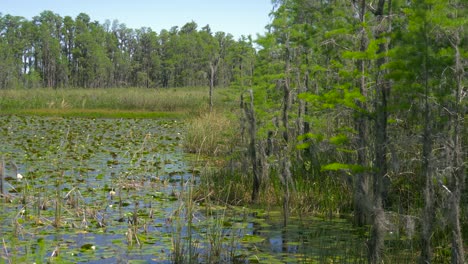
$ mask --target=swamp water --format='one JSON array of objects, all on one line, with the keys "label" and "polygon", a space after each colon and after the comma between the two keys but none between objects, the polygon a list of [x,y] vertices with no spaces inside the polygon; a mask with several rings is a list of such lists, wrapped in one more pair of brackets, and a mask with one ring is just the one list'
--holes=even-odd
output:
[{"label": "swamp water", "polygon": [[0,201],[0,263],[170,263],[174,262],[213,263],[223,262],[240,263],[365,263],[365,239],[344,220],[327,221],[319,219],[291,219],[287,228],[282,228],[280,213],[233,207],[226,208],[208,204],[200,205],[190,197],[198,179],[198,170],[181,148],[183,137],[183,124],[176,120],[51,118],[14,116],[0,116],[0,155],[5,161],[5,175],[3,183],[3,196]]}]

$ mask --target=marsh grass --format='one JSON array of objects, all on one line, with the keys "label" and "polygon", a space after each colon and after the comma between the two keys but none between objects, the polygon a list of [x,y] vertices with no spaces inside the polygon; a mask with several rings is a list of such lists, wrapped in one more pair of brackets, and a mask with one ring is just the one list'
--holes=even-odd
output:
[{"label": "marsh grass", "polygon": [[[148,89],[142,88],[109,88],[87,89],[80,88],[66,89],[48,89],[44,88],[0,90],[0,113],[7,114],[17,113],[26,114],[53,115],[103,117],[129,117],[152,118],[163,117],[169,113],[173,115],[198,115],[208,109],[208,91],[206,87],[186,87],[182,88]],[[227,104],[226,91],[215,92],[215,109],[222,107]]]},{"label": "marsh grass", "polygon": [[179,195],[179,205],[170,218],[171,227],[172,259],[173,263],[195,263],[196,261],[199,249],[199,244],[192,240],[194,236],[193,227],[194,223],[195,203],[193,197],[193,177],[182,186]]},{"label": "marsh grass", "polygon": [[202,114],[190,120],[187,125],[184,142],[184,147],[187,152],[205,156],[214,157],[228,154],[233,149],[236,144],[237,139],[236,135],[238,124],[231,118],[229,118],[228,114],[220,111],[215,111]]},{"label": "marsh grass", "polygon": [[205,198],[207,203],[213,202],[214,203],[237,205],[241,205],[248,204],[250,199],[250,193],[249,189],[252,185],[252,181],[248,174],[244,174],[237,170],[232,170],[228,168],[215,168],[211,166],[207,166],[202,171],[200,177],[200,183],[196,191],[196,196],[200,199]]},{"label": "marsh grass", "polygon": [[[313,179],[313,177],[297,177],[295,180],[295,191],[291,193],[289,209],[292,215],[311,215],[322,216],[326,218],[338,217],[340,215],[349,213],[350,202],[351,191],[342,178],[337,178],[330,176],[325,176],[319,179]],[[223,168],[215,166],[207,166],[202,172],[200,176],[200,184],[197,189],[199,197],[207,197],[212,201],[219,203],[240,206],[244,206],[251,203],[251,195],[253,183],[253,176],[248,167],[238,162],[225,163]],[[282,204],[283,191],[281,186],[280,177],[277,171],[271,170],[269,173],[269,177],[264,179],[257,203],[257,205],[268,210],[279,208]],[[309,184],[316,181],[320,181],[320,184]]]},{"label": "marsh grass", "polygon": [[[179,206],[172,214],[169,221],[170,225],[172,247],[171,254],[171,259],[173,263],[231,263],[239,258],[238,251],[243,234],[243,230],[233,222],[231,216],[227,215],[227,207],[218,205],[221,203],[212,203],[209,198],[210,194],[202,191],[199,187],[199,183],[195,184],[195,177],[193,176],[185,182],[180,190],[177,194]],[[225,200],[223,203],[227,204]]]}]

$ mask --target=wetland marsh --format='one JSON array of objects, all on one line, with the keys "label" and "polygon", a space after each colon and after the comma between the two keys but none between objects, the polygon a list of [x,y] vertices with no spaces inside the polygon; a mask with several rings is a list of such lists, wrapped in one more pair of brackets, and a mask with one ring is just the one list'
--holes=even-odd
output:
[{"label": "wetland marsh", "polygon": [[217,205],[201,199],[197,200],[193,194],[199,180],[199,172],[204,168],[197,156],[184,153],[181,145],[184,139],[184,121],[176,119],[101,119],[23,116],[0,116],[3,160],[5,165],[2,200],[0,204],[0,236],[2,240],[1,263],[37,262],[72,263],[145,263],[200,262],[273,263],[336,262],[359,263],[364,261],[366,253],[362,236],[345,220],[300,219],[292,218],[287,228],[281,227],[281,217],[279,211]]}]

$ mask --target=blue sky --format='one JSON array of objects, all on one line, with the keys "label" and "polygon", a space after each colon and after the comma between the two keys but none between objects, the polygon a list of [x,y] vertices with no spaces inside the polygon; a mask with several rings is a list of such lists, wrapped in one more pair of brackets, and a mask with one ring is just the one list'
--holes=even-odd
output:
[{"label": "blue sky", "polygon": [[257,33],[264,33],[265,27],[270,22],[269,14],[272,8],[271,0],[162,0],[46,0],[0,0],[0,11],[3,15],[8,14],[24,17],[30,19],[45,10],[50,10],[63,17],[68,15],[74,18],[81,12],[88,14],[92,20],[96,20],[102,23],[107,19],[112,20],[117,19],[121,23],[125,23],[127,27],[135,29],[143,27],[150,27],[158,33],[162,29],[169,29],[173,26],[182,26],[192,20],[198,24],[199,28],[209,24],[213,32],[220,31],[230,33],[237,38],[243,35],[251,35],[255,38]]}]

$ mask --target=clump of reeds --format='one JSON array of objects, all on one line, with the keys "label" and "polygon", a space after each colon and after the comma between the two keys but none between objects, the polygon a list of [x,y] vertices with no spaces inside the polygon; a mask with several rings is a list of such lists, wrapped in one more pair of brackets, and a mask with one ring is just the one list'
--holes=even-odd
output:
[{"label": "clump of reeds", "polygon": [[198,117],[191,120],[187,126],[186,135],[184,141],[184,148],[189,152],[212,157],[217,156],[224,155],[232,149],[235,144],[235,140],[236,122],[235,122],[228,118],[226,114],[214,111],[203,114]]},{"label": "clump of reeds", "polygon": [[179,205],[169,218],[168,223],[172,226],[170,226],[172,238],[172,259],[173,263],[193,263],[197,259],[199,246],[197,241],[194,240],[194,235],[195,231],[193,229],[194,223],[195,203],[193,197],[193,191],[194,179],[193,177],[185,183],[177,196],[179,199]]}]

